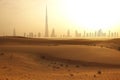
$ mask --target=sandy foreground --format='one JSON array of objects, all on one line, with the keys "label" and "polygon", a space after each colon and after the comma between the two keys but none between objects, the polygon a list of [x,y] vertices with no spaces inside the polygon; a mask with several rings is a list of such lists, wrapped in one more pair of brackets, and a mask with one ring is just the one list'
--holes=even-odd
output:
[{"label": "sandy foreground", "polygon": [[120,51],[117,50],[104,47],[95,46],[79,45],[0,45],[0,80],[120,80]]}]

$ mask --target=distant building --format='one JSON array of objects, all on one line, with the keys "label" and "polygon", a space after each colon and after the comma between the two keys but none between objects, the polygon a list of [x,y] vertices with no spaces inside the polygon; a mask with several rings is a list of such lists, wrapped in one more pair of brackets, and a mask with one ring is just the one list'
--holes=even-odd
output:
[{"label": "distant building", "polygon": [[30,39],[31,38],[35,37],[34,36],[34,35],[31,31],[29,34]]},{"label": "distant building", "polygon": [[40,38],[41,37],[41,33],[39,32],[38,34],[38,38]]},{"label": "distant building", "polygon": [[55,30],[53,28],[51,35],[51,37],[56,37],[55,32]]},{"label": "distant building", "polygon": [[24,33],[24,37],[26,37],[26,33]]},{"label": "distant building", "polygon": [[49,32],[48,27],[48,17],[47,8],[47,4],[46,6],[46,10],[45,23],[45,37],[49,37],[49,33],[48,30]]},{"label": "distant building", "polygon": [[70,30],[68,30],[67,33],[67,37],[71,37],[70,34]]},{"label": "distant building", "polygon": [[13,36],[16,36],[16,31],[14,27],[13,32]]},{"label": "distant building", "polygon": [[98,37],[102,37],[103,33],[101,28],[98,32]]}]

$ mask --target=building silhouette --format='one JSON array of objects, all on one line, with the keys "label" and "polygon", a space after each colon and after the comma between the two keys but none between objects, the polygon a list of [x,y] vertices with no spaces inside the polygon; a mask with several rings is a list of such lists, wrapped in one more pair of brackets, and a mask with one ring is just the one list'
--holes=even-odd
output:
[{"label": "building silhouette", "polygon": [[24,37],[26,37],[26,33],[24,33]]},{"label": "building silhouette", "polygon": [[51,37],[56,37],[54,27],[52,30]]},{"label": "building silhouette", "polygon": [[35,37],[34,36],[34,35],[31,31],[29,34],[30,39],[31,38]]},{"label": "building silhouette", "polygon": [[14,27],[13,32],[13,36],[16,36],[16,29]]},{"label": "building silhouette", "polygon": [[46,9],[45,22],[45,37],[49,37],[49,33],[48,30],[49,32],[48,27],[48,15],[47,10],[47,6],[46,4]]},{"label": "building silhouette", "polygon": [[96,37],[97,36],[97,32],[95,31],[94,33],[94,37]]},{"label": "building silhouette", "polygon": [[67,37],[70,37],[70,30],[68,30],[67,33]]},{"label": "building silhouette", "polygon": [[98,32],[98,37],[102,37],[103,33],[101,28]]},{"label": "building silhouette", "polygon": [[38,34],[38,38],[40,38],[41,37],[41,33],[39,32]]}]

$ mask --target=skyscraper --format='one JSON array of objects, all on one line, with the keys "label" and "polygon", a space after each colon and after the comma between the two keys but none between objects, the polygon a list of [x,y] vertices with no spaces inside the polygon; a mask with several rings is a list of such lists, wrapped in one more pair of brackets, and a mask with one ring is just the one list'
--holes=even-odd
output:
[{"label": "skyscraper", "polygon": [[26,37],[26,33],[24,33],[24,37]]},{"label": "skyscraper", "polygon": [[53,28],[51,35],[51,37],[56,37],[55,32],[55,30]]},{"label": "skyscraper", "polygon": [[30,32],[29,35],[30,38],[33,38],[34,36],[33,32]]},{"label": "skyscraper", "polygon": [[98,37],[100,37],[104,34],[103,33],[101,28],[99,31],[98,29]]},{"label": "skyscraper", "polygon": [[40,38],[41,37],[41,33],[39,32],[38,34],[38,38]]},{"label": "skyscraper", "polygon": [[48,26],[48,17],[47,8],[47,4],[46,6],[46,10],[45,23],[45,37],[49,37]]},{"label": "skyscraper", "polygon": [[68,30],[67,33],[67,37],[70,37],[70,30]]}]

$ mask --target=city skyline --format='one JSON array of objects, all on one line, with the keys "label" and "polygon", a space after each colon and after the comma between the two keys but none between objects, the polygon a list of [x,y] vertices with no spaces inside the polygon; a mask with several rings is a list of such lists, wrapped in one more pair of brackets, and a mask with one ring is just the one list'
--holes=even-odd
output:
[{"label": "city skyline", "polygon": [[[108,33],[102,31],[102,29],[97,30],[99,31],[90,32],[84,31],[83,33],[78,31],[79,30],[75,30],[74,37],[72,34],[71,36],[71,31],[69,28],[66,33],[60,34],[59,33],[59,37],[57,33],[56,35],[56,30],[53,28],[50,32],[49,29],[49,25],[48,21],[49,23],[48,19],[49,20],[48,16],[49,18],[48,13],[47,5],[46,3],[45,14],[45,24],[44,29],[45,31],[42,37],[41,32],[38,32],[38,34],[34,34],[33,32],[29,32],[28,34],[24,33],[24,37],[35,38],[39,38],[43,37],[48,38],[118,38],[119,37],[119,33],[117,32],[111,32],[109,29]],[[13,36],[17,36],[16,33],[15,27],[13,31]]]},{"label": "city skyline", "polygon": [[[65,32],[67,33],[59,34],[60,35],[56,34],[56,30],[53,28],[50,32],[49,30],[49,26],[48,21],[49,23],[48,19],[48,15],[47,6],[46,4],[45,17],[45,24],[44,29],[45,31],[43,35],[41,35],[41,32],[39,32],[36,34],[35,34],[32,32],[27,33],[25,32],[23,36],[25,37],[32,38],[119,38],[119,33],[117,32],[113,32],[109,30],[108,32],[103,32],[102,29],[97,30],[99,31],[90,32],[83,30],[85,31],[81,32],[77,30],[76,29],[74,35],[75,36],[71,35],[71,30],[69,29]],[[13,32],[13,36],[17,36],[16,30],[14,27]]]},{"label": "city skyline", "polygon": [[[22,36],[24,32],[29,33],[29,32],[33,32],[36,33],[41,32],[41,35],[44,35],[45,31],[44,27],[45,25],[45,19],[46,7],[46,3],[47,1],[48,9],[48,17],[49,31],[52,31],[53,27],[55,30],[57,35],[58,34],[65,34],[68,29],[70,30],[72,36],[74,35],[74,31],[77,30],[81,32],[85,31],[92,32],[101,29],[105,32],[111,30],[114,32],[120,32],[120,27],[119,29],[120,23],[119,1],[113,0],[109,1],[105,0],[97,1],[93,0],[87,1],[88,0],[83,1],[75,0],[46,0],[48,1],[40,0],[35,0],[37,1],[29,0],[25,0],[27,1],[21,0],[18,1],[14,0],[11,1],[3,0],[1,1],[0,2],[0,11],[1,9],[0,18],[0,35],[12,35],[13,28],[16,28],[17,34]],[[89,2],[89,4],[85,3],[88,2]],[[111,6],[111,4],[113,5],[115,6]],[[107,3],[107,7],[106,5]]]},{"label": "city skyline", "polygon": [[[45,33],[44,35],[41,35],[41,32],[35,33],[31,32],[27,33],[25,33],[22,35],[23,37],[34,38],[120,38],[120,36],[118,32],[113,32],[109,30],[108,32],[103,32],[102,29],[97,30],[99,31],[89,32],[86,31],[80,32],[76,30],[75,29],[74,35],[75,36],[71,35],[71,31],[69,30],[65,31],[67,32],[62,34],[57,35],[55,29],[53,28],[51,32],[50,30],[50,34],[47,34],[51,36],[45,36]],[[18,35],[17,34],[15,27],[13,30],[13,35],[10,36],[20,36]],[[45,27],[45,32],[46,34],[46,25]]]},{"label": "city skyline", "polygon": [[[97,31],[92,32],[92,31],[89,32],[85,30],[83,31],[75,30],[75,31],[74,35],[71,35],[71,30],[69,29],[65,32],[67,33],[59,34],[60,35],[56,34],[57,31],[53,28],[50,32],[49,29],[50,29],[49,26],[48,21],[49,23],[48,19],[49,21],[48,16],[47,6],[46,4],[45,15],[45,22],[44,31],[45,31],[43,35],[41,35],[41,32],[39,32],[36,34],[32,32],[32,31],[28,33],[24,32],[24,34],[22,36],[30,38],[119,38],[119,32],[113,32],[109,30],[108,32],[103,32],[102,29],[100,29]],[[16,28],[14,28],[13,31],[13,35],[10,36],[20,36],[18,35],[17,35]]]}]

